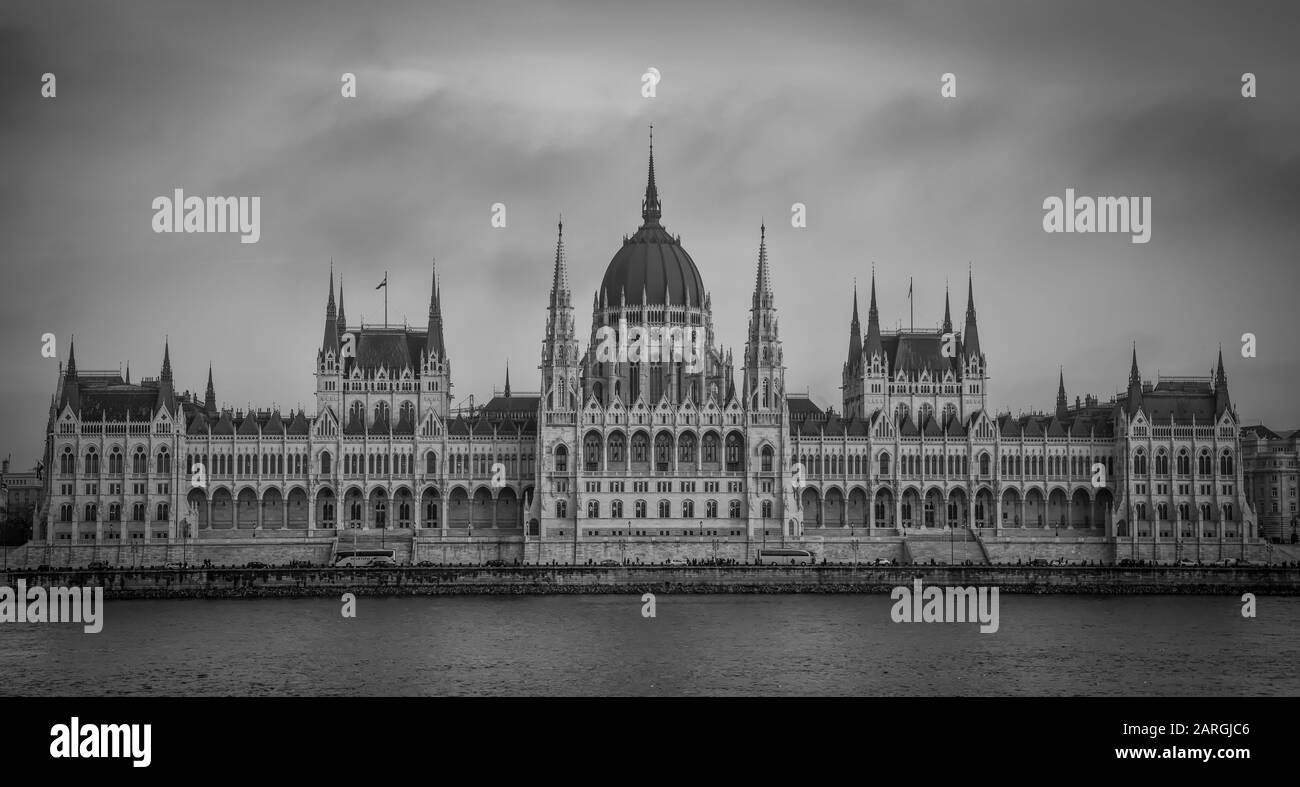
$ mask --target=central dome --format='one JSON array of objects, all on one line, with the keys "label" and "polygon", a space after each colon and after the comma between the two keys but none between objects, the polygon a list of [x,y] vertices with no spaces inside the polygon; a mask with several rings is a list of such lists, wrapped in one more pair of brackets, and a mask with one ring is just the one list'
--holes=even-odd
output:
[{"label": "central dome", "polygon": [[703,283],[696,265],[677,239],[669,234],[660,223],[661,209],[654,178],[653,141],[651,137],[648,182],[643,207],[643,224],[612,258],[602,282],[600,294],[602,304],[609,307],[638,306],[643,302],[653,306],[702,306],[705,294]]}]

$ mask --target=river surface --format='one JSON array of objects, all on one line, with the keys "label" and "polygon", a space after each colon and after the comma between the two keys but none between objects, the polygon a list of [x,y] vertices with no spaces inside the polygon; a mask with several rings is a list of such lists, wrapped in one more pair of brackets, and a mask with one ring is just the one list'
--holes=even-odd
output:
[{"label": "river surface", "polygon": [[0,695],[648,695],[803,695],[1300,696],[1300,598],[1260,596],[1255,619],[1243,619],[1238,596],[1000,596],[999,631],[983,635],[976,624],[893,623],[886,595],[658,595],[655,618],[645,618],[637,595],[360,597],[354,618],[343,618],[339,601],[323,599],[178,600],[107,600],[102,633],[84,634],[80,625],[0,623]]}]

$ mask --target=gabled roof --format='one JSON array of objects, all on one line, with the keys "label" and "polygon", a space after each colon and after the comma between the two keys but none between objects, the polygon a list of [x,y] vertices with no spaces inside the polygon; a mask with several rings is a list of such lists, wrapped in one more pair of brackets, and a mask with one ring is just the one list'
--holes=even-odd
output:
[{"label": "gabled roof", "polygon": [[469,423],[461,416],[457,416],[448,426],[448,434],[455,436],[469,436],[471,432]]},{"label": "gabled roof", "polygon": [[1052,417],[1048,425],[1046,433],[1048,437],[1055,438],[1063,438],[1067,436],[1067,432],[1061,421],[1057,417]]},{"label": "gabled roof", "polygon": [[284,425],[278,410],[276,410],[271,415],[263,429],[263,434],[270,435],[283,435],[285,432]]},{"label": "gabled roof", "polygon": [[310,426],[303,411],[299,410],[294,416],[286,431],[287,435],[308,435],[310,432]]},{"label": "gabled roof", "polygon": [[244,415],[243,419],[240,423],[237,430],[237,434],[243,436],[255,436],[259,433],[257,420],[255,414],[251,412]]},{"label": "gabled roof", "polygon": [[899,434],[903,436],[913,437],[919,435],[919,431],[909,412],[904,417],[899,429]]},{"label": "gabled roof", "polygon": [[231,436],[235,435],[236,431],[235,426],[232,420],[232,415],[230,411],[223,411],[216,424],[211,427],[211,431],[213,435]]},{"label": "gabled roof", "polygon": [[922,429],[922,434],[927,437],[942,437],[943,433],[937,418],[931,413],[929,416],[924,418],[924,425]]},{"label": "gabled roof", "polygon": [[484,436],[489,437],[494,436],[495,432],[490,421],[484,418],[479,418],[473,427],[472,434],[476,436]]},{"label": "gabled roof", "polygon": [[1012,437],[1019,438],[1022,434],[1022,426],[1017,420],[1008,413],[1001,416],[1000,434],[1005,437]]}]

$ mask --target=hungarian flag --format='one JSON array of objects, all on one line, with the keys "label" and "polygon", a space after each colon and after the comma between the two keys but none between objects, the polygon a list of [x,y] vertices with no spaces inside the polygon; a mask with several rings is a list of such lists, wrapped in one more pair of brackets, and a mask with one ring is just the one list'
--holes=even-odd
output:
[{"label": "hungarian flag", "polygon": [[375,289],[385,288],[387,285],[387,272],[383,280]]}]

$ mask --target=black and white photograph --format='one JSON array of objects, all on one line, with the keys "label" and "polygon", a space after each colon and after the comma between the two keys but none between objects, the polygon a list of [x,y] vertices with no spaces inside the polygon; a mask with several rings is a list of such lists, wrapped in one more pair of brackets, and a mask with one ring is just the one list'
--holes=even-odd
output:
[{"label": "black and white photograph", "polygon": [[377,775],[473,737],[484,763],[521,743],[543,758],[619,735],[701,738],[701,753],[809,767],[856,739],[902,767],[949,736],[1000,737],[1017,758],[1075,772],[1242,775],[1285,765],[1300,685],[1300,356],[1295,318],[1300,272],[1300,7],[1286,2],[943,0],[876,2],[489,0],[9,2],[0,7],[0,694],[11,751],[37,775],[190,773],[222,747],[211,774],[260,768],[268,746],[287,773],[330,773],[336,755]]}]

